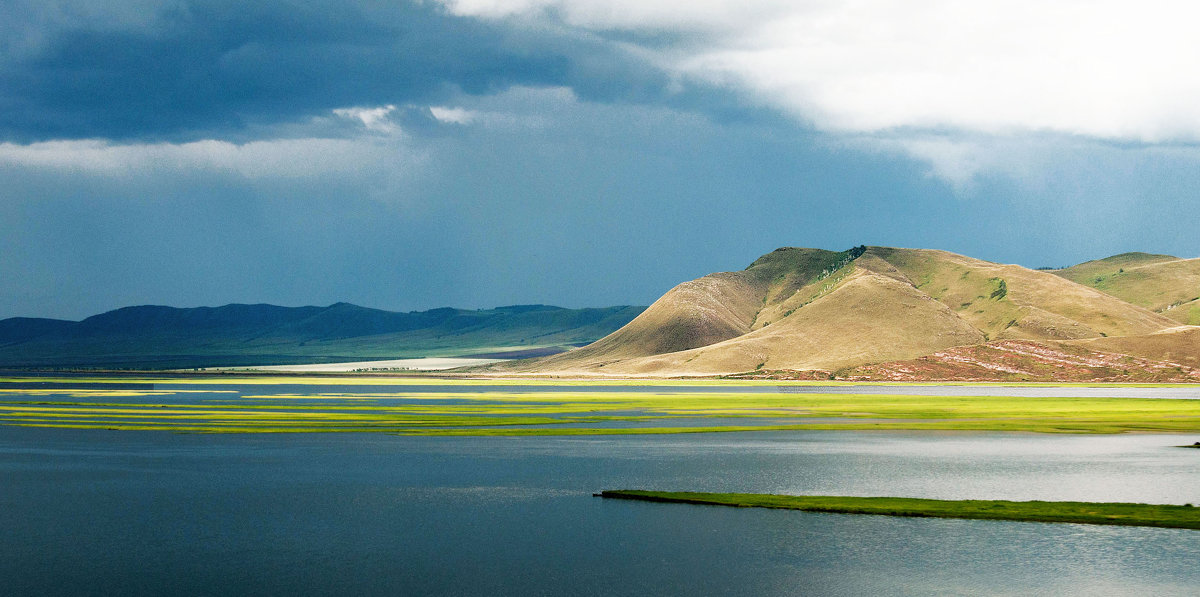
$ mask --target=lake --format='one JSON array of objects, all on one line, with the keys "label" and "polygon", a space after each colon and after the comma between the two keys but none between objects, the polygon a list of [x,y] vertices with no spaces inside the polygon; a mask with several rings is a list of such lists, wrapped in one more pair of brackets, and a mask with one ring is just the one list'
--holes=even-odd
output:
[{"label": "lake", "polygon": [[223,595],[227,594],[504,595],[868,595],[1196,595],[1200,587],[1200,533],[1186,530],[842,515],[633,502],[592,498],[591,492],[613,488],[969,498],[1200,503],[1200,451],[1171,447],[1196,440],[1195,434],[1082,435],[948,432],[796,431],[604,437],[409,437],[366,433],[197,435],[152,431],[113,431],[0,427],[0,595]]}]

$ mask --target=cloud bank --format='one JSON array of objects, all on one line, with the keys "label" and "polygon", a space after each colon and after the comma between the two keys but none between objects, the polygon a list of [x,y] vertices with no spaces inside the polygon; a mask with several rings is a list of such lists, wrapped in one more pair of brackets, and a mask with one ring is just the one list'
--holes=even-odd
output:
[{"label": "cloud bank", "polygon": [[0,140],[12,143],[97,139],[136,143],[222,141],[240,144],[269,140],[285,126],[304,128],[331,113],[358,120],[370,133],[387,135],[401,130],[415,107],[432,122],[461,125],[480,124],[480,116],[463,110],[463,96],[489,97],[517,88],[566,89],[585,102],[659,105],[720,120],[769,120],[775,113],[847,147],[903,152],[928,164],[929,172],[960,190],[1001,159],[995,156],[1016,139],[1039,141],[1194,145],[1200,142],[1200,79],[1188,75],[1200,44],[1190,27],[1200,11],[1187,3],[1156,0],[1145,2],[1083,1],[826,0],[447,0],[382,5],[370,2],[284,4],[143,0],[117,4],[62,0],[48,4],[15,1],[0,9]]},{"label": "cloud bank", "polygon": [[774,0],[707,1],[495,0],[444,0],[454,14],[537,23],[553,21],[603,34],[619,31],[657,31],[676,35],[674,44],[642,44],[657,64],[678,76],[733,88],[825,131],[865,133],[906,129],[967,131],[977,133],[1047,132],[1153,143],[1200,140],[1200,79],[1188,75],[1200,47],[1193,25],[1200,11],[1189,3],[1174,1],[1125,2],[1068,0],[1050,3],[1035,1],[882,0],[782,2]]},{"label": "cloud bank", "polygon": [[1186,59],[1197,54],[1187,6],[1150,1],[1133,9],[1108,2],[813,1],[479,0],[256,2],[172,0],[0,2],[0,280],[0,315],[86,315],[128,304],[327,303],[343,300],[398,310],[540,302],[577,306],[650,302],[677,282],[722,269],[737,269],[778,245],[842,248],[862,244],[932,247],[1032,266],[1059,265],[1135,249],[1195,256],[1200,252],[1191,220],[1200,186],[1197,91]]}]

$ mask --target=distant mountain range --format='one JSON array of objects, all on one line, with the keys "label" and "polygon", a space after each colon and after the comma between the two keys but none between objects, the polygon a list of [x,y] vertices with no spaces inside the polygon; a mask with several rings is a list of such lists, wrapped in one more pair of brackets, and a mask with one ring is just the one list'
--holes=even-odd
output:
[{"label": "distant mountain range", "polygon": [[1200,260],[1133,252],[1050,272],[988,262],[943,251],[861,246],[844,252],[785,247],[763,256],[742,271],[713,274],[676,286],[624,327],[585,348],[539,359],[503,363],[485,368],[498,373],[679,376],[684,375],[902,380],[948,379],[1017,381],[1029,380],[1200,381]]},{"label": "distant mountain range", "polygon": [[601,308],[571,309],[542,305],[523,305],[484,310],[441,309],[403,313],[339,303],[325,307],[284,307],[264,304],[190,308],[155,306],[126,307],[77,321],[36,318],[0,319],[0,367],[34,367],[178,368],[309,363],[500,353],[509,356],[555,353],[593,341],[619,328],[641,313],[645,307],[624,306]]},{"label": "distant mountain range", "polygon": [[532,304],[474,311],[449,308],[403,314],[340,303],[323,308],[236,304],[213,308],[127,307],[77,321],[29,318],[0,319],[0,367],[180,368],[308,363],[490,354],[525,358],[474,369],[479,373],[642,376],[699,376],[916,381],[927,380],[1200,381],[1200,260],[1132,252],[1053,271],[992,263],[943,251],[860,246],[843,252],[787,247],[762,256],[743,271],[712,274],[674,287],[651,306],[574,309]]}]

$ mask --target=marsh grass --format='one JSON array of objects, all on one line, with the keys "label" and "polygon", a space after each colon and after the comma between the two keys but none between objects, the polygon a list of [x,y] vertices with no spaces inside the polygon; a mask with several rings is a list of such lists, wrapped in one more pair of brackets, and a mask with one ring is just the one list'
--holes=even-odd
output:
[{"label": "marsh grass", "polygon": [[[657,392],[653,387],[597,392],[562,390],[536,391],[388,391],[369,379],[351,378],[362,391],[274,394],[223,389],[204,390],[191,388],[142,390],[104,389],[38,389],[0,393],[0,425],[118,429],[159,429],[183,432],[381,432],[418,435],[591,435],[720,432],[811,429],[1012,431],[1058,433],[1181,432],[1200,431],[1200,401],[1134,398],[1085,398],[925,396],[905,395],[776,393],[737,390],[757,383],[722,384],[729,392]],[[293,385],[295,377],[267,378],[276,383]],[[177,380],[198,384],[205,378]],[[265,387],[263,383],[250,383],[248,389]]]},{"label": "marsh grass", "polygon": [[1200,530],[1200,507],[1127,503],[1068,502],[981,500],[944,500],[886,497],[798,496],[762,494],[671,492],[631,490],[608,490],[601,493],[601,497],[659,502],[801,510],[813,512],[947,518],[1162,527]]}]

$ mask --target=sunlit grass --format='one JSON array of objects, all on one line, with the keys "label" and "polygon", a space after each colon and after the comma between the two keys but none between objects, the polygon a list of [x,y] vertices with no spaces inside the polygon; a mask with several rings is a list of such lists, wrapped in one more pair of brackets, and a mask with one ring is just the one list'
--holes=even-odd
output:
[{"label": "sunlit grass", "polygon": [[190,390],[174,389],[152,390],[114,389],[93,388],[81,389],[34,388],[28,389],[0,388],[0,399],[8,395],[44,395],[67,396],[80,398],[109,396],[118,397],[167,396],[180,394],[197,393],[197,394],[220,393],[236,394],[239,392],[232,390]]},{"label": "sunlit grass", "polygon": [[[1053,433],[1200,432],[1200,401],[1132,398],[987,397],[785,393],[737,390],[743,382],[726,386],[729,391],[660,392],[650,388],[598,392],[570,390],[573,385],[546,391],[471,391],[472,383],[436,381],[441,386],[464,385],[459,391],[439,391],[431,384],[417,384],[432,391],[396,392],[372,383],[341,384],[322,377],[319,382],[358,389],[362,391],[269,394],[265,383],[247,383],[247,391],[189,389],[185,384],[209,382],[209,378],[177,378],[170,381],[181,389],[6,389],[0,396],[0,425],[100,429],[151,429],[198,433],[377,432],[417,435],[576,435],[720,432],[809,429],[1014,431]],[[96,378],[93,383],[136,383],[130,378]],[[296,377],[248,378],[292,385]],[[84,383],[83,378],[36,379]],[[211,381],[227,386],[236,380],[223,378]],[[508,380],[513,385],[528,385],[526,380]]]},{"label": "sunlit grass", "polygon": [[973,519],[1136,526],[1200,529],[1200,508],[1189,505],[1168,505],[1121,503],[978,500],[943,500],[885,497],[801,496],[758,494],[675,492],[628,490],[610,490],[602,492],[602,497],[645,501],[744,507],[757,507],[830,513]]}]

